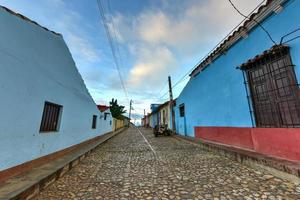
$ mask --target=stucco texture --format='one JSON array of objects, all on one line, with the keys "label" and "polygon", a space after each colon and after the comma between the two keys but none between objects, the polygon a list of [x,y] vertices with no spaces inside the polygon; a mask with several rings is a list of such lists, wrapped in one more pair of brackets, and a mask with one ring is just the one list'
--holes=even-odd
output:
[{"label": "stucco texture", "polygon": [[[0,89],[1,95],[0,102],[0,138],[0,171],[57,151],[84,141],[105,133],[113,130],[107,127],[102,129],[100,114],[83,81],[77,69],[70,53],[62,37],[46,30],[35,24],[31,23],[9,13],[0,7],[0,22],[1,26],[0,37]],[[43,109],[45,101],[55,103],[63,106],[60,127],[58,132],[42,133],[39,132]],[[97,128],[92,130],[92,116],[97,114]]]},{"label": "stucco texture", "polygon": [[[206,69],[196,76],[191,78],[177,99],[175,108],[176,120],[176,131],[180,134],[194,137],[194,126],[212,126],[235,127],[252,127],[251,119],[243,77],[241,70],[236,69],[236,67],[266,50],[270,49],[273,45],[261,28],[257,27],[248,33],[248,37],[241,39],[228,50],[226,54],[222,55],[212,62]],[[274,13],[264,20],[262,24],[271,34],[274,39],[279,42],[282,36],[299,27],[300,9],[300,1],[290,0],[284,6],[283,10],[279,14]],[[296,65],[295,70],[299,83],[300,71],[300,44],[298,39],[288,44],[291,48],[291,55],[294,66]],[[183,102],[185,105],[185,117],[179,117],[179,107]]]}]

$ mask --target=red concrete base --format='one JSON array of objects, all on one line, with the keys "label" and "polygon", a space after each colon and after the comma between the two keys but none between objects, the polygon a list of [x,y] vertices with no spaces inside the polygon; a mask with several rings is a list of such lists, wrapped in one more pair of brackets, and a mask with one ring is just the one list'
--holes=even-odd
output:
[{"label": "red concrete base", "polygon": [[292,161],[300,162],[300,128],[249,128],[227,127],[195,127],[195,136],[197,139],[215,142],[222,144],[231,145],[236,147],[248,149],[259,153]]}]

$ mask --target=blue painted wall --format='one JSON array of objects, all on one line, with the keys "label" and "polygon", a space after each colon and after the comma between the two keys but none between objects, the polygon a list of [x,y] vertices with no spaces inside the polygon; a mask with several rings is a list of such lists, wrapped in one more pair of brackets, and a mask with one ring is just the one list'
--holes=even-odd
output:
[{"label": "blue painted wall", "polygon": [[158,126],[158,113],[152,113],[151,122],[150,120],[150,125],[153,129],[157,124]]},{"label": "blue painted wall", "polygon": [[[235,45],[230,48],[226,55],[221,56],[215,60],[202,72],[195,77],[191,78],[177,99],[175,108],[176,130],[179,134],[183,135],[194,136],[194,126],[221,126],[248,127],[252,126],[246,94],[245,88],[243,82],[242,72],[236,69],[236,67],[273,46],[273,44],[268,38],[266,34],[258,26],[250,32],[248,37],[244,39],[240,39]],[[266,19],[262,24],[271,34],[278,43],[283,35],[295,29],[300,27],[300,1],[294,0],[290,0],[284,5],[284,9],[278,14],[274,13]],[[292,62],[296,65],[295,70],[299,83],[300,71],[300,39],[290,42]],[[185,105],[185,117],[179,117],[179,107],[183,102]]]},{"label": "blue painted wall", "polygon": [[157,110],[160,104],[151,104],[150,107],[152,115],[150,119],[150,125],[153,129],[157,124],[158,126],[158,115]]},{"label": "blue painted wall", "polygon": [[[70,53],[61,35],[56,35],[32,23],[11,14],[2,8],[0,8],[0,22],[1,26],[0,37],[0,94],[1,92],[0,104],[0,171],[69,147],[108,132],[113,131],[108,121],[99,118],[101,114],[89,93],[77,69]],[[59,131],[57,132],[43,133],[39,132],[45,101],[49,101],[63,106]],[[97,129],[92,129],[92,118],[94,114],[98,116]]]},{"label": "blue painted wall", "polygon": [[152,113],[157,111],[157,110],[160,105],[161,104],[151,104],[150,107]]}]

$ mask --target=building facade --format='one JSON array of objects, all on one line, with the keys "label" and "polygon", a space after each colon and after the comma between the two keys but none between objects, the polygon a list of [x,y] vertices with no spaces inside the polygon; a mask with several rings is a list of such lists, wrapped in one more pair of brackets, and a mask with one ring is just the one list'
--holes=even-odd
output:
[{"label": "building facade", "polygon": [[[252,14],[250,20],[246,20],[241,27],[224,40],[222,44],[200,63],[198,67],[191,73],[189,81],[177,99],[174,107],[176,119],[176,132],[181,135],[247,148],[262,153],[292,160],[300,160],[300,152],[295,146],[300,146],[300,95],[299,91],[300,71],[300,43],[297,37],[300,33],[296,31],[299,27],[300,11],[300,1],[290,0],[268,0],[265,5],[261,6],[256,13]],[[256,23],[258,22],[267,30],[268,34]],[[272,36],[272,41],[268,35]],[[275,145],[270,148],[270,144]]]},{"label": "building facade", "polygon": [[150,123],[150,113],[146,113],[148,114],[146,115],[142,118],[142,126],[146,127],[147,128],[151,127],[150,126],[149,121]]},{"label": "building facade", "polygon": [[109,106],[101,105],[97,105],[97,106],[101,113],[100,116],[100,125],[101,129],[105,132],[109,132],[114,131],[114,126],[113,122],[114,122]]},{"label": "building facade", "polygon": [[159,121],[159,119],[158,108],[160,104],[151,104],[150,106],[151,112],[149,118],[149,125],[152,129],[153,128],[158,125]]},{"label": "building facade", "polygon": [[0,134],[1,138],[0,143],[0,171],[5,170],[65,149],[84,142],[110,131],[110,127],[102,128],[104,122],[98,109],[87,89],[82,78],[77,69],[71,54],[61,35],[51,31],[26,18],[4,7],[0,7],[0,22],[1,26],[0,37],[0,90],[1,94],[0,105]]},{"label": "building facade", "polygon": [[170,101],[168,101],[162,104],[158,107],[158,117],[159,125],[163,125],[167,126],[170,131],[172,128],[172,115],[170,107]]}]

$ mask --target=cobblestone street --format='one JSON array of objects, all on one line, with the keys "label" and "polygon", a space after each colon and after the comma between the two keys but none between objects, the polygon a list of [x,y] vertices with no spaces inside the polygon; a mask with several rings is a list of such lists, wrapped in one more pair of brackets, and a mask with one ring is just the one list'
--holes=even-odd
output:
[{"label": "cobblestone street", "polygon": [[52,199],[166,199],[276,199],[300,199],[300,186],[294,184],[255,170],[238,163],[203,150],[199,146],[170,137],[154,137],[151,130],[140,128],[140,132],[135,128],[130,128],[100,146],[77,166],[63,177],[41,193],[38,198],[39,200]]}]

